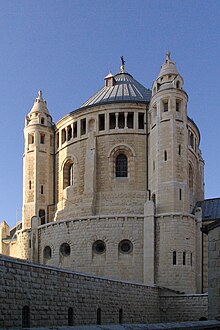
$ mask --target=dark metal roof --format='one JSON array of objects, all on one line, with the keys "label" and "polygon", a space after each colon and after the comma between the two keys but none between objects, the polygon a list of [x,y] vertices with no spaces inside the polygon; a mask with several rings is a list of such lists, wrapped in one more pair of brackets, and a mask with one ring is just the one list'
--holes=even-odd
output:
[{"label": "dark metal roof", "polygon": [[197,202],[196,207],[201,207],[202,209],[202,215],[203,221],[212,221],[218,219],[220,219],[220,198],[215,198],[211,199],[207,199],[203,201],[199,202]]},{"label": "dark metal roof", "polygon": [[112,87],[105,86],[102,88],[85,102],[81,106],[80,108],[96,105],[109,103],[122,102],[138,102],[149,103],[151,98],[151,91],[146,88],[133,78],[130,74],[124,72],[114,75],[114,83]]}]

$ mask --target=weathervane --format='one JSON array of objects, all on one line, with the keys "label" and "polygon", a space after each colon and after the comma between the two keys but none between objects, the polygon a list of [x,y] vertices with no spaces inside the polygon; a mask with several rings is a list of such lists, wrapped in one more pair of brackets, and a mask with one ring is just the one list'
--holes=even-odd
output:
[{"label": "weathervane", "polygon": [[123,57],[124,56],[119,57],[121,58],[121,65],[120,69],[122,73],[124,73],[124,69],[125,61]]}]

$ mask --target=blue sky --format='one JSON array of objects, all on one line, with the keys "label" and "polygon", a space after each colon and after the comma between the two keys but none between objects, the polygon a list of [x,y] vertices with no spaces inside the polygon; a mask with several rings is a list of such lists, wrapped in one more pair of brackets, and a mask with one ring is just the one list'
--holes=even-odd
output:
[{"label": "blue sky", "polygon": [[77,108],[103,85],[103,79],[110,71],[118,73],[120,65],[120,56],[123,55],[126,61],[126,69],[137,81],[150,88],[159,71],[167,50],[171,50],[171,58],[177,63],[177,67],[185,82],[185,89],[189,95],[188,114],[197,124],[200,129],[202,139],[201,147],[205,164],[205,188],[206,198],[219,197],[220,175],[219,167],[220,159],[219,145],[220,141],[220,109],[219,102],[220,50],[220,1],[211,0],[207,1],[141,0],[129,0],[125,1],[85,0],[0,0],[0,79],[1,119],[0,142],[1,155],[0,170],[0,221],[4,219],[11,225],[21,218],[22,200],[22,171],[24,118],[30,110],[39,89],[43,90],[43,97],[47,100],[48,108],[55,122],[69,112]]}]

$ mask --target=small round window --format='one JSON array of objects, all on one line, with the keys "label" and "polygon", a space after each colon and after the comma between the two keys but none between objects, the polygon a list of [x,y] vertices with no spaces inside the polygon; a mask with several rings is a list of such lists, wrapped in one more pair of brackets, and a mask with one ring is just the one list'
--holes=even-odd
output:
[{"label": "small round window", "polygon": [[44,249],[43,256],[44,254],[44,258],[49,260],[50,258],[51,260],[52,252],[50,246],[46,246]]},{"label": "small round window", "polygon": [[60,248],[60,253],[64,256],[69,256],[71,251],[70,246],[68,243],[63,243]]},{"label": "small round window", "polygon": [[94,242],[93,247],[93,251],[99,254],[100,254],[104,253],[106,249],[106,245],[105,244],[102,240],[97,240],[99,241]]},{"label": "small round window", "polygon": [[122,240],[119,244],[119,252],[127,254],[125,253],[131,253],[133,249],[133,245],[131,241],[127,240]]}]

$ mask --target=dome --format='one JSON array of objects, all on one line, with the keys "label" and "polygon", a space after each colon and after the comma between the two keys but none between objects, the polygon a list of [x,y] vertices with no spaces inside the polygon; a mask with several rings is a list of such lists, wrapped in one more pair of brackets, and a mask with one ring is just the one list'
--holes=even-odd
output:
[{"label": "dome", "polygon": [[175,62],[172,62],[170,58],[170,52],[167,52],[166,55],[166,59],[162,66],[161,67],[160,73],[159,74],[157,78],[157,79],[165,75],[177,75],[179,74],[177,70]]},{"label": "dome", "polygon": [[129,73],[122,71],[114,76],[110,73],[105,77],[106,85],[102,88],[91,97],[87,101],[82,104],[80,108],[96,105],[109,103],[122,102],[136,102],[149,103],[151,96],[151,91],[145,87],[137,81]]}]

